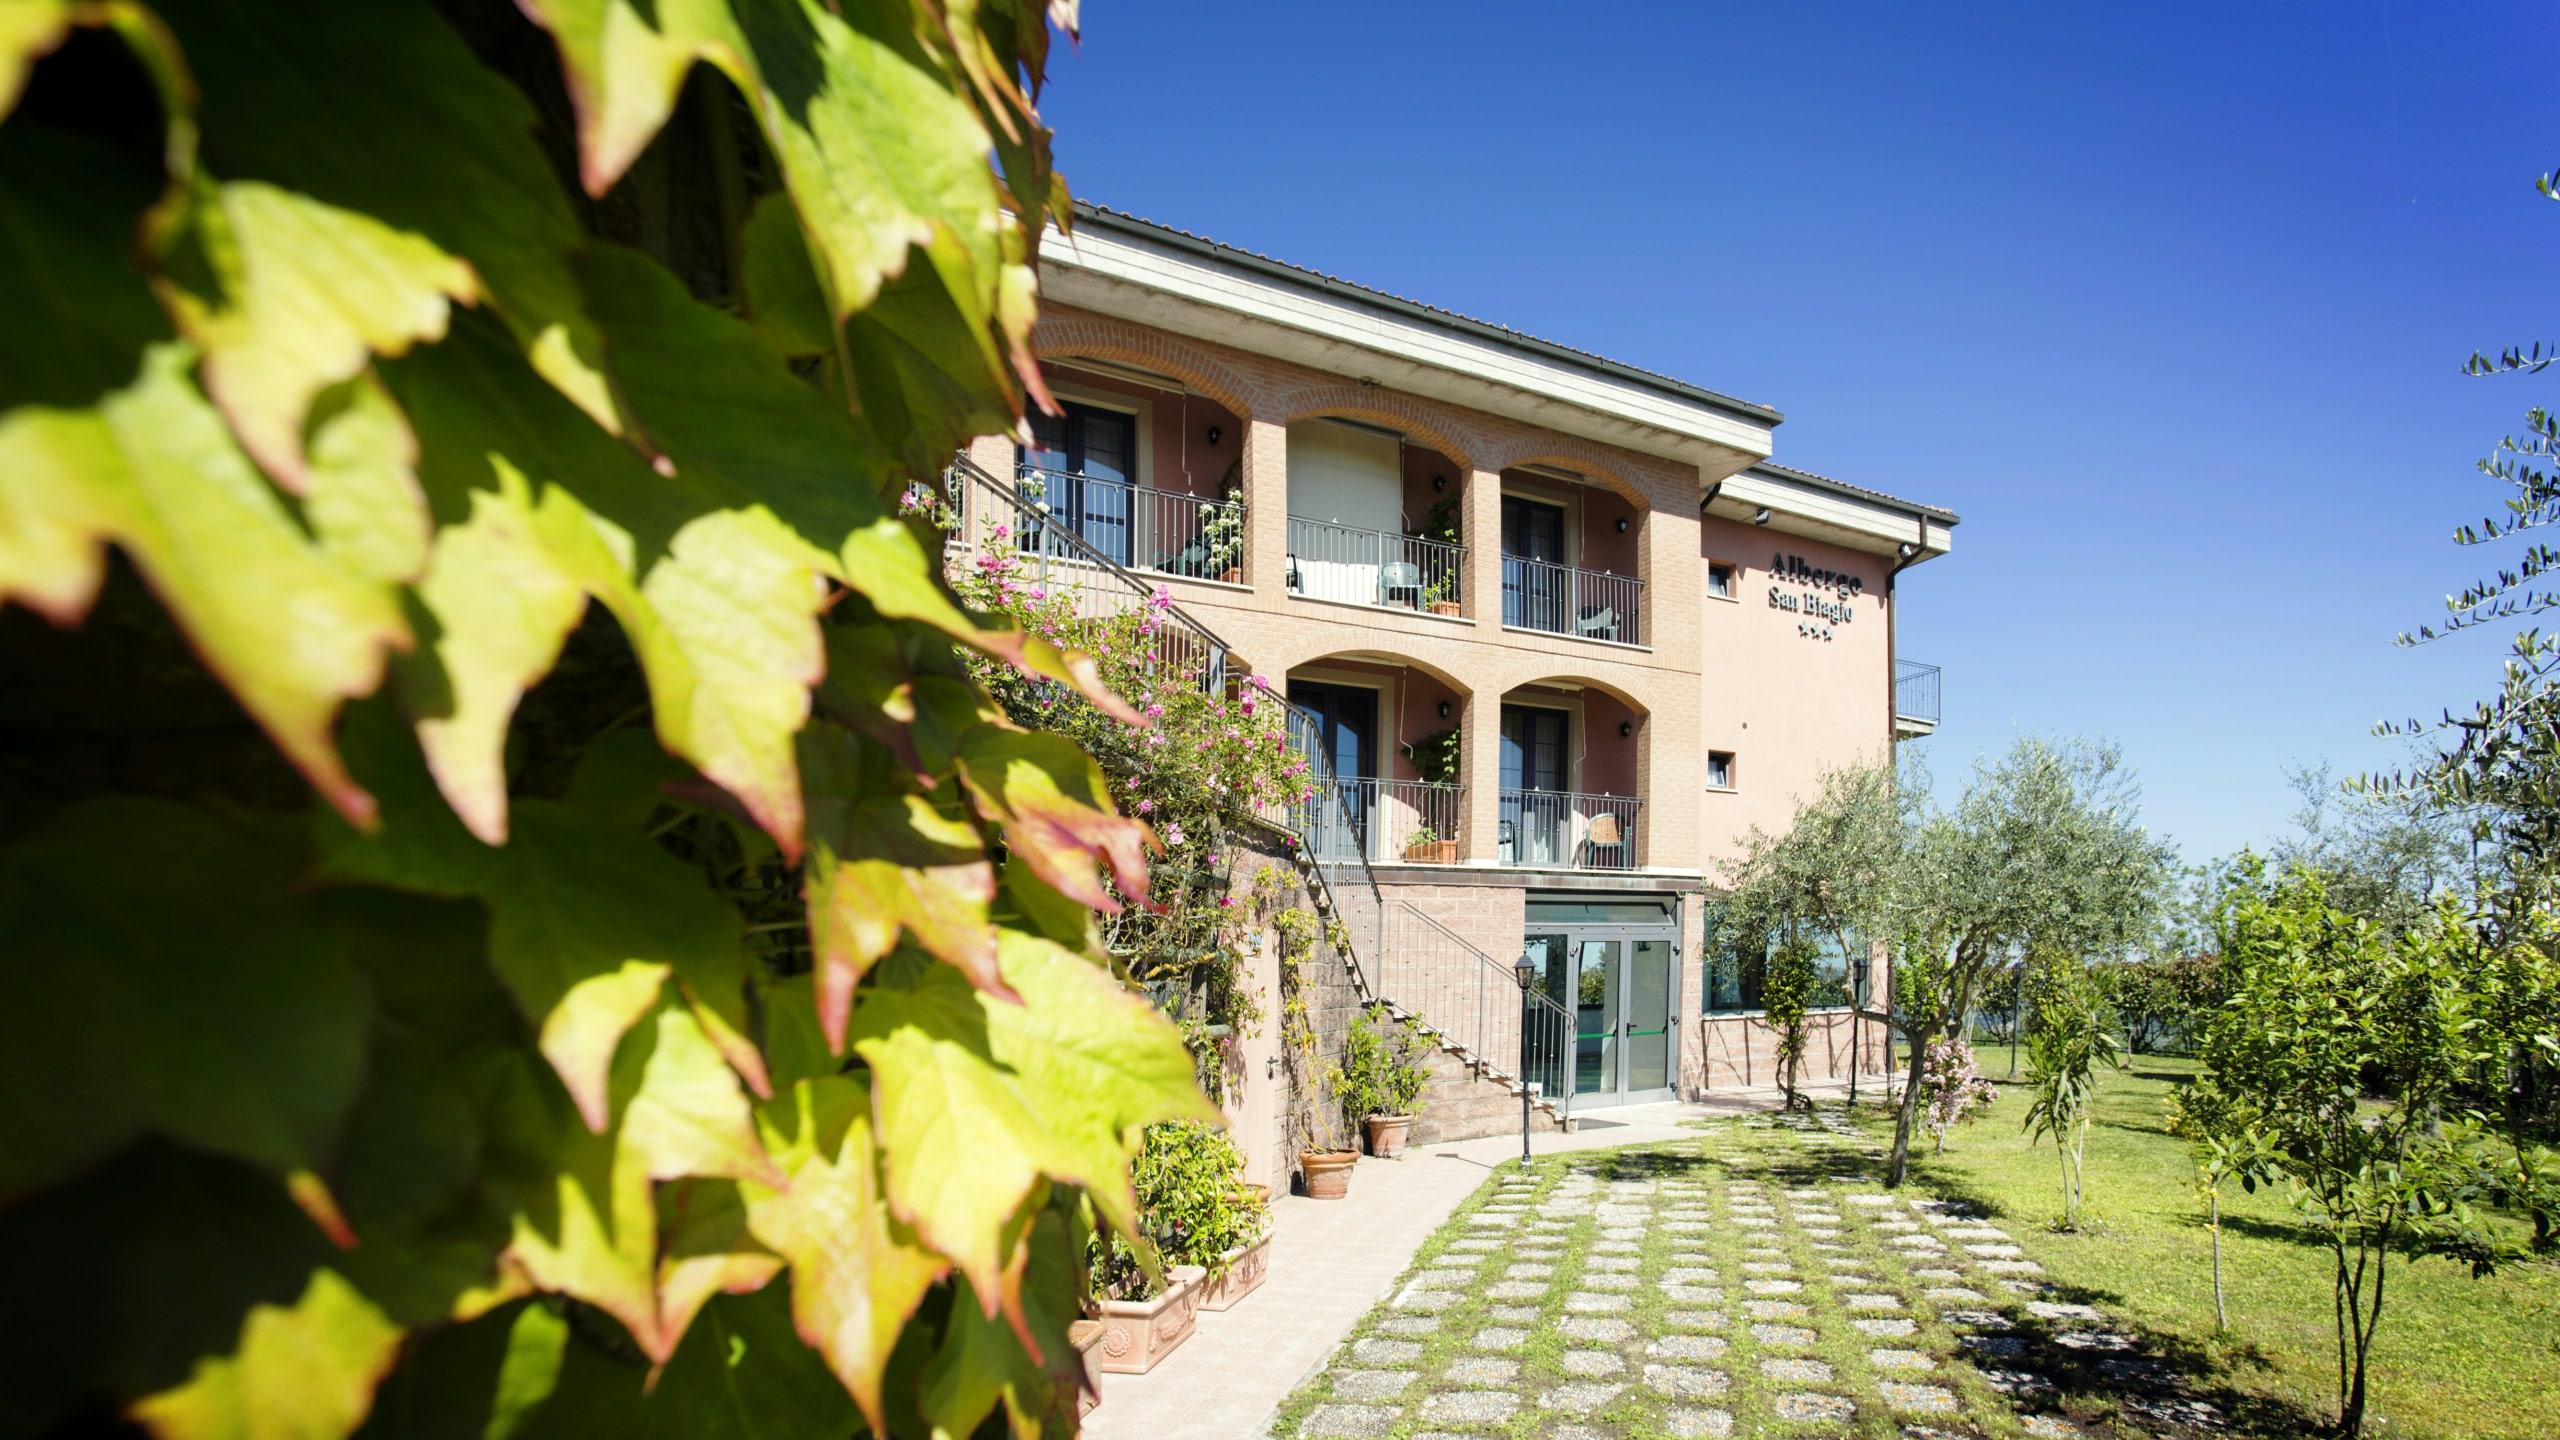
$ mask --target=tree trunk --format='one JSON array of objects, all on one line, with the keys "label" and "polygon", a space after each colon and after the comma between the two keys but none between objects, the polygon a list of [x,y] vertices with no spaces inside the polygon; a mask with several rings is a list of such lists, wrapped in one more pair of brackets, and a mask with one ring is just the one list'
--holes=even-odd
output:
[{"label": "tree trunk", "polygon": [[1924,1062],[1928,1043],[1935,1037],[1933,1031],[1912,1031],[1909,1037],[1911,1048],[1907,1079],[1897,1112],[1894,1138],[1883,1183],[1888,1189],[1900,1187],[1906,1177],[1912,1131],[1917,1117],[1923,1085]]},{"label": "tree trunk", "polygon": [[2227,1330],[2228,1321],[2223,1280],[2221,1234],[2219,1215],[2219,1185],[2209,1194],[2209,1227],[2212,1251],[2212,1275],[2217,1334]]}]

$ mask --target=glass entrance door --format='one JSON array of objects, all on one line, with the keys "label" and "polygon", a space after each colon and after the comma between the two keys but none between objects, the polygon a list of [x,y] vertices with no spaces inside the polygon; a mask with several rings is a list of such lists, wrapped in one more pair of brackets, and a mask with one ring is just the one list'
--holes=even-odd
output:
[{"label": "glass entrance door", "polygon": [[1576,930],[1564,936],[1532,936],[1531,951],[1548,978],[1548,989],[1574,1017],[1573,1074],[1575,1103],[1604,1104],[1673,1098],[1676,1069],[1674,943],[1670,937]]}]

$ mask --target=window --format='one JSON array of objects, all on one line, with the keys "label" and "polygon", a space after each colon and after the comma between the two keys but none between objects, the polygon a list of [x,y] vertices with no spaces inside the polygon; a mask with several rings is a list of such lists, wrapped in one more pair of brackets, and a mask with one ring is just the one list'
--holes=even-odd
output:
[{"label": "window", "polygon": [[1133,499],[1137,469],[1134,415],[1070,400],[1063,403],[1063,415],[1031,412],[1032,444],[1018,453],[1021,488],[1026,499],[1048,506],[1047,513],[1107,558],[1124,565],[1132,559]]},{"label": "window", "polygon": [[1735,788],[1735,758],[1733,752],[1711,751],[1707,755],[1707,788],[1714,790],[1731,790]]},{"label": "window", "polygon": [[[1708,935],[1702,1003],[1704,1013],[1754,1012],[1762,1008],[1762,995],[1770,957],[1775,947],[1775,936],[1735,934],[1722,924],[1721,909],[1711,906],[1707,914]],[[1811,937],[1816,947],[1816,983],[1808,1001],[1809,1008],[1838,1008],[1849,1004],[1853,969],[1837,936]],[[1864,943],[1852,935],[1849,944],[1858,948]]]},{"label": "window", "polygon": [[1710,597],[1738,601],[1738,578],[1735,566],[1729,562],[1709,561],[1707,568],[1707,592]]}]

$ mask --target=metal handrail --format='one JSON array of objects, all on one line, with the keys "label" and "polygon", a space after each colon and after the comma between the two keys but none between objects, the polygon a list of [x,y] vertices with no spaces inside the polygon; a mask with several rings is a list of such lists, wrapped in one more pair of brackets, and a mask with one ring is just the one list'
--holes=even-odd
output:
[{"label": "metal handrail", "polygon": [[1408,901],[1392,901],[1381,947],[1380,979],[1384,989],[1403,1010],[1479,1064],[1508,1073],[1521,1084],[1534,1084],[1568,1121],[1574,1089],[1574,1015],[1541,987],[1521,989],[1511,964],[1496,960]]},{"label": "metal handrail", "polygon": [[1383,607],[1420,610],[1438,602],[1457,603],[1461,597],[1466,547],[1457,543],[1293,515],[1288,518],[1288,591],[1312,598]]},{"label": "metal handrail", "polygon": [[1638,578],[1508,554],[1502,557],[1503,623],[1507,626],[1569,636],[1641,644],[1644,582]]},{"label": "metal handrail", "polygon": [[[1406,858],[1414,845],[1446,843],[1455,845],[1463,818],[1463,787],[1455,784],[1365,776],[1337,776],[1333,782],[1342,792],[1350,829],[1324,832],[1313,842],[1328,846],[1363,846],[1374,862],[1389,863]],[[1419,838],[1428,829],[1430,840]]]},{"label": "metal handrail", "polygon": [[1264,686],[1265,692],[1284,706],[1289,742],[1308,767],[1308,800],[1290,804],[1283,815],[1271,818],[1298,838],[1301,854],[1324,883],[1334,911],[1354,940],[1352,961],[1370,995],[1384,997],[1362,955],[1374,958],[1381,954],[1385,902],[1363,843],[1339,843],[1342,837],[1361,837],[1364,832],[1329,764],[1320,716]]},{"label": "metal handrail", "polygon": [[1624,870],[1636,867],[1637,824],[1643,802],[1640,797],[1504,787],[1497,796],[1499,863],[1584,870]]},{"label": "metal handrail", "polygon": [[1243,542],[1244,504],[1180,491],[1146,488],[1130,482],[1021,462],[1016,463],[1016,485],[1094,550],[1125,566],[1197,579],[1213,579],[1240,564]]},{"label": "metal handrail", "polygon": [[945,475],[945,500],[958,514],[945,548],[948,560],[989,553],[998,542],[1011,546],[1013,554],[1031,567],[1029,583],[1049,597],[1071,595],[1078,618],[1098,618],[1152,609],[1158,624],[1147,665],[1151,672],[1169,671],[1208,692],[1223,688],[1231,669],[1233,647],[1162,592],[1096,548],[1071,526],[1050,521],[1048,508],[960,454]]},{"label": "metal handrail", "polygon": [[1894,713],[1896,718],[1920,721],[1934,726],[1940,719],[1941,671],[1939,666],[1913,661],[1897,659],[1894,683]]}]

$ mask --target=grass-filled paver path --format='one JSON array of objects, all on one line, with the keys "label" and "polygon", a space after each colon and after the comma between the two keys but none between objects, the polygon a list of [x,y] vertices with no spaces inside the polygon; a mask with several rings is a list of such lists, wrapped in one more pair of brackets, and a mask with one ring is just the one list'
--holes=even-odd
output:
[{"label": "grass-filled paver path", "polygon": [[2099,1310],[2051,1284],[2006,1231],[1963,1205],[1875,1188],[1880,1151],[1868,1136],[1834,1112],[1709,1122],[1696,1140],[1556,1157],[1495,1176],[1423,1247],[1402,1281],[1283,1409],[1275,1435],[1303,1437],[1678,1437],[1806,1433],[1909,1437],[2183,1434],[2218,1429],[2224,1417]]}]

